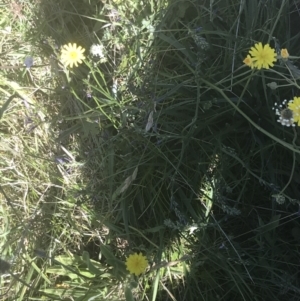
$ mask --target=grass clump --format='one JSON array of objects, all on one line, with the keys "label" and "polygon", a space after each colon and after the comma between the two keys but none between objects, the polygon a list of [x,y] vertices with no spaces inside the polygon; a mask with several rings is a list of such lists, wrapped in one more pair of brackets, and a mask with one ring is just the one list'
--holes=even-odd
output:
[{"label": "grass clump", "polygon": [[[1,6],[2,33],[0,63],[1,121],[1,230],[1,299],[6,300],[206,300],[297,300],[299,293],[298,260],[299,224],[298,219],[299,145],[298,130],[298,35],[291,25],[299,19],[296,1],[239,1],[235,0],[197,1],[120,2],[116,1],[28,1],[14,1]],[[143,259],[142,268],[136,260],[128,265],[128,259]]]}]

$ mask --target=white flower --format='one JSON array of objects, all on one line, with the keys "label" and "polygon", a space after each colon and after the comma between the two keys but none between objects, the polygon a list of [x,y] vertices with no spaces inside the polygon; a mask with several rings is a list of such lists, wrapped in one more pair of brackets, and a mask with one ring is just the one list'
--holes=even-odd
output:
[{"label": "white flower", "polygon": [[103,45],[97,44],[93,44],[90,49],[90,53],[92,56],[96,56],[100,58],[101,59],[105,59],[105,50]]},{"label": "white flower", "polygon": [[6,26],[5,28],[0,30],[1,33],[6,34],[11,34],[12,30],[11,26]]},{"label": "white flower", "polygon": [[281,123],[281,125],[289,127],[291,126],[295,126],[294,121],[294,113],[291,109],[287,107],[287,100],[283,100],[282,104],[277,105],[279,104],[275,103],[273,108],[271,109],[275,110],[275,114],[280,117],[276,120],[280,123]]}]

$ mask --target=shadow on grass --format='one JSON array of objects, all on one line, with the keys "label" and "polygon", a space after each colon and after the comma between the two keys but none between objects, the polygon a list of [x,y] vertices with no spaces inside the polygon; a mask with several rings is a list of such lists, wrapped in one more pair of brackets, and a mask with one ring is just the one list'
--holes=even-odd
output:
[{"label": "shadow on grass", "polygon": [[[115,255],[119,254],[121,259],[132,250],[143,250],[156,264],[163,260],[175,260],[174,256],[189,255],[184,273],[172,270],[146,276],[152,289],[145,289],[147,295],[155,296],[155,283],[160,283],[157,300],[233,300],[294,300],[299,293],[297,247],[299,240],[298,204],[299,186],[299,155],[277,141],[298,144],[297,133],[276,123],[272,103],[289,96],[290,89],[283,88],[277,93],[266,87],[265,82],[282,81],[281,73],[288,77],[288,71],[281,66],[275,67],[279,74],[265,72],[254,76],[241,67],[242,58],[253,43],[251,34],[254,29],[262,28],[261,32],[256,33],[255,40],[266,40],[268,36],[261,33],[271,31],[263,20],[275,20],[282,6],[279,2],[268,12],[261,6],[246,6],[238,19],[239,2],[223,0],[216,3],[213,10],[208,0],[202,3],[178,1],[156,8],[149,3],[143,9],[137,5],[132,13],[125,4],[119,7],[104,5],[100,2],[41,1],[35,42],[45,50],[52,59],[57,72],[57,87],[55,93],[61,108],[54,120],[61,153],[55,154],[65,171],[69,170],[71,176],[65,175],[66,194],[62,197],[65,201],[52,221],[58,229],[64,229],[65,220],[72,228],[60,252],[70,250],[78,255],[87,250],[92,259],[99,260],[100,244],[108,244]],[[60,47],[69,42],[84,46],[89,61],[65,77],[57,60]],[[101,62],[87,54],[91,44],[101,42],[106,46],[107,62]],[[289,43],[283,35],[288,29],[285,24],[277,27],[276,37],[283,43]],[[74,229],[82,232],[85,228],[81,225],[88,226],[88,235],[76,234],[78,241],[72,241]],[[247,15],[251,9],[255,17],[255,27]],[[238,112],[232,103],[246,114],[248,120]],[[262,129],[275,136],[277,140],[264,133]],[[104,264],[108,258],[102,258]]]}]

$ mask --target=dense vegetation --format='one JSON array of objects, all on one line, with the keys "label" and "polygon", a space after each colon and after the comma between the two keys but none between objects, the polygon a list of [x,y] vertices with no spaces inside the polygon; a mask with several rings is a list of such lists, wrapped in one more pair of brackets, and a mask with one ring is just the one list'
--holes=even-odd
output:
[{"label": "dense vegetation", "polygon": [[[217,300],[274,301],[299,300],[299,245],[300,145],[297,104],[299,93],[299,42],[300,2],[295,0],[140,0],[5,0],[0,6],[0,128],[1,176],[0,195],[1,257],[0,266],[1,300],[142,300],[213,301]],[[63,65],[61,52],[68,43],[84,48],[85,59],[74,67]],[[244,60],[258,42],[269,46],[274,53],[274,66],[258,68],[260,60],[253,55]],[[129,273],[126,258],[136,253],[147,259],[148,268],[138,276]]]}]

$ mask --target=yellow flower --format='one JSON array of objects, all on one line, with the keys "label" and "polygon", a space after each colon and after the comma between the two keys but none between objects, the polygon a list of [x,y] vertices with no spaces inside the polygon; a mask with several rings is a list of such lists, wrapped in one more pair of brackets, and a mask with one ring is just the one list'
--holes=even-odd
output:
[{"label": "yellow flower", "polygon": [[253,67],[253,62],[251,56],[250,55],[246,55],[248,56],[242,61],[248,66],[251,67],[252,70],[254,66]]},{"label": "yellow flower", "polygon": [[254,48],[252,46],[249,52],[251,54],[254,67],[258,69],[264,68],[268,70],[270,66],[272,67],[274,66],[273,62],[276,62],[277,58],[276,57],[275,49],[272,48],[267,44],[263,46],[261,42],[254,44]]},{"label": "yellow flower", "polygon": [[281,57],[284,59],[288,59],[289,55],[288,50],[286,49],[281,49]]},{"label": "yellow flower", "polygon": [[85,59],[85,57],[83,54],[85,50],[85,49],[80,46],[77,47],[76,43],[72,44],[71,43],[67,44],[62,47],[61,56],[61,60],[64,65],[67,66],[73,67],[73,65],[78,66],[78,64],[81,64],[83,59]]},{"label": "yellow flower", "polygon": [[293,121],[297,123],[298,121],[298,126],[300,126],[300,97],[294,97],[294,99],[290,101],[289,100],[288,107],[293,113]]},{"label": "yellow flower", "polygon": [[144,272],[145,272],[146,269],[148,265],[148,262],[145,256],[142,255],[142,253],[136,254],[138,253],[133,253],[135,254],[131,254],[126,260],[126,263],[127,269],[129,272],[138,276]]}]

